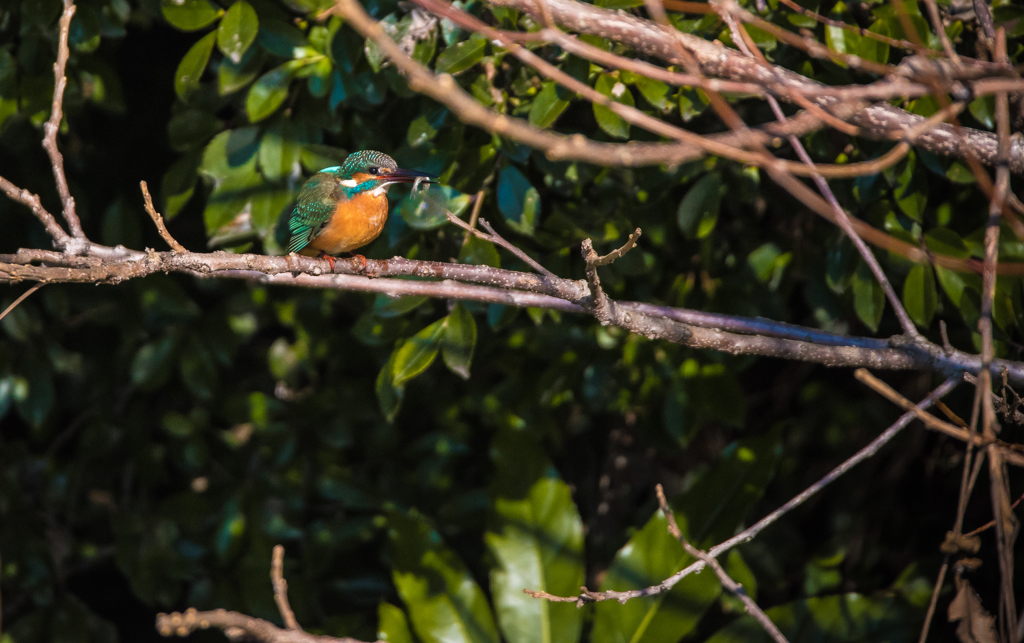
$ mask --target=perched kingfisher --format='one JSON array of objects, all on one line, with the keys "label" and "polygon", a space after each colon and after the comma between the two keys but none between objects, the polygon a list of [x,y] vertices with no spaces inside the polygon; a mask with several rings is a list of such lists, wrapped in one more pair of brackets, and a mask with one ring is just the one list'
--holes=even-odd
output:
[{"label": "perched kingfisher", "polygon": [[[431,183],[429,174],[399,168],[392,158],[380,152],[367,150],[350,154],[342,165],[325,168],[309,179],[302,188],[289,221],[290,242],[288,248],[289,252],[326,258],[333,272],[335,261],[333,255],[351,251],[366,245],[378,237],[382,231],[388,215],[387,189],[394,183]],[[366,259],[360,255],[354,255],[362,261],[365,269]]]}]

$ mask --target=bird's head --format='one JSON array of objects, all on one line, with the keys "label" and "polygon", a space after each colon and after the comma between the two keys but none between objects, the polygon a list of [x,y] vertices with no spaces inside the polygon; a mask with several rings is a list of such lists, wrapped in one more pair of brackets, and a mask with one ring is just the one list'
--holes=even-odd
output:
[{"label": "bird's head", "polygon": [[376,196],[385,194],[389,186],[396,183],[413,183],[418,181],[428,183],[432,183],[428,174],[421,172],[399,168],[394,160],[389,156],[380,152],[369,150],[351,153],[342,165],[322,170],[322,172],[332,172],[345,192],[351,196],[369,192]]}]

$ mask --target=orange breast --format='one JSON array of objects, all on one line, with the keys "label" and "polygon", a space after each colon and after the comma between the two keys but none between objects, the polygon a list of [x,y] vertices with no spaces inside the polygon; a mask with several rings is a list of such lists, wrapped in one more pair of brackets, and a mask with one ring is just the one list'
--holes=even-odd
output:
[{"label": "orange breast", "polygon": [[388,215],[388,202],[386,196],[373,197],[368,192],[359,195],[348,201],[340,202],[334,214],[324,229],[301,253],[314,256],[322,252],[333,255],[354,250],[368,244],[378,237],[382,231]]}]

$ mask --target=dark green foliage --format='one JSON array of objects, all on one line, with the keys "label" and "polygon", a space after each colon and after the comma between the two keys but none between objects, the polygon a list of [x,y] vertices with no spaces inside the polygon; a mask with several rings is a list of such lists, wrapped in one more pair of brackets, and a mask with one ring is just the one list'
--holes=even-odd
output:
[{"label": "dark green foliage", "polygon": [[[683,529],[698,546],[709,547],[783,503],[869,441],[897,416],[888,405],[854,386],[847,372],[698,351],[633,336],[581,316],[546,310],[276,287],[174,274],[108,286],[48,285],[0,322],[0,551],[5,633],[14,642],[156,640],[151,618],[157,610],[226,608],[277,621],[268,578],[271,548],[284,543],[292,604],[304,628],[327,634],[394,641],[592,642],[749,640],[761,634],[708,572],[690,576],[664,596],[583,608],[530,600],[520,589],[635,588],[658,582],[690,563],[656,511],[653,484],[665,483]],[[362,149],[385,150],[400,166],[437,175],[445,187],[432,194],[464,217],[472,195],[483,189],[481,216],[559,276],[583,278],[578,242],[589,236],[602,254],[620,246],[637,226],[644,230],[638,247],[600,273],[612,297],[774,319],[855,334],[889,336],[899,329],[876,281],[842,236],[754,170],[711,158],[669,168],[614,169],[551,160],[511,141],[464,125],[440,105],[411,92],[400,74],[337,17],[316,21],[328,0],[82,0],[72,30],[63,153],[86,232],[105,243],[164,248],[141,207],[138,180],[161,186],[157,205],[184,246],[283,254],[288,246],[287,216],[308,177]],[[954,515],[960,448],[916,432],[850,473],[820,498],[728,555],[726,565],[794,641],[913,640],[940,557],[936,547]],[[544,127],[606,141],[651,138],[602,105],[592,106],[537,75],[487,40],[406,10],[391,0],[368,0],[364,6],[421,62],[448,73],[484,105]],[[965,164],[917,152],[883,174],[831,183],[845,208],[888,234],[949,257],[980,259],[988,203]],[[49,109],[59,1],[0,0],[0,175],[39,194],[54,213],[59,205],[39,139]],[[972,349],[982,283],[977,274],[923,266],[877,252],[914,321],[933,340],[943,320],[955,347]],[[518,259],[459,230],[396,186],[388,228],[364,253],[527,269]],[[703,93],[597,67],[548,46],[534,52],[613,100],[707,133],[717,128]],[[771,5],[769,20],[812,29],[832,47],[873,60],[897,62],[899,51]],[[1017,359],[1024,308],[1020,278],[999,279],[995,308],[997,351]],[[0,253],[50,245],[25,208],[2,199]],[[853,71],[808,57],[751,28],[767,55],[827,82],[849,81]],[[817,161],[871,160],[890,144],[816,134],[805,141]],[[890,2],[818,7],[896,38],[906,37]],[[729,41],[716,18],[671,15],[685,32]],[[465,2],[469,11],[504,29],[523,23],[515,12]],[[910,397],[921,397],[932,379],[918,374],[892,377]],[[1024,244],[1005,228],[1000,257],[1024,262]],[[962,118],[991,128],[991,105],[980,100]],[[996,21],[1020,25],[1017,6],[996,7]],[[760,108],[730,97],[751,122],[767,120]],[[921,35],[929,39],[916,3],[904,3]],[[25,290],[11,285],[0,291],[0,310]],[[601,7],[638,8],[638,0],[599,0]],[[987,562],[975,587],[996,587]],[[990,519],[972,505],[968,529]],[[627,54],[611,42],[587,36],[590,44]],[[949,403],[966,416],[966,395]]]}]

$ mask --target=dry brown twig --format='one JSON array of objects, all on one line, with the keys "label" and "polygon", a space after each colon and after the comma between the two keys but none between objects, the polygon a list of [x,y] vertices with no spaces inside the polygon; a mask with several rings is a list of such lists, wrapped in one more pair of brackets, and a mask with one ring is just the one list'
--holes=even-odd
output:
[{"label": "dry brown twig", "polygon": [[169,246],[176,252],[188,252],[186,248],[176,241],[167,229],[163,217],[155,209],[146,181],[140,181],[140,187],[144,197],[145,208],[156,227],[160,235]]},{"label": "dry brown twig", "polygon": [[221,630],[230,641],[254,641],[260,643],[364,643],[351,637],[337,637],[311,634],[302,630],[296,621],[287,599],[287,584],[282,574],[284,549],[281,545],[276,545],[272,555],[271,574],[274,597],[286,628],[282,629],[268,621],[221,609],[209,611],[201,611],[191,608],[182,613],[158,614],[156,620],[156,629],[164,637],[185,637],[197,631],[213,628]]}]

